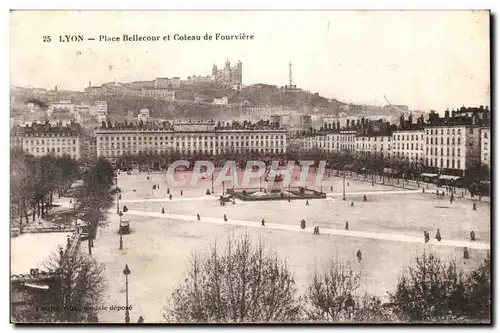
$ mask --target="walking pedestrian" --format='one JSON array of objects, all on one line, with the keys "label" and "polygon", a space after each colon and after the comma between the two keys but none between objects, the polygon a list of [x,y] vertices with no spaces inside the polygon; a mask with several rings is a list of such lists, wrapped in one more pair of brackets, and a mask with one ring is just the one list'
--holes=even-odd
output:
[{"label": "walking pedestrian", "polygon": [[470,232],[470,237],[471,241],[475,241],[476,239],[475,232],[473,231]]},{"label": "walking pedestrian", "polygon": [[349,224],[347,220],[345,223],[345,230],[348,230],[349,228]]},{"label": "walking pedestrian", "polygon": [[368,196],[364,195],[363,199],[366,203],[367,199],[367,197]]},{"label": "walking pedestrian", "polygon": [[197,214],[197,221],[200,221],[201,219],[199,214]]},{"label": "walking pedestrian", "polygon": [[172,194],[169,195],[169,200],[172,200]]},{"label": "walking pedestrian", "polygon": [[167,194],[170,194],[170,190],[171,189],[167,188]]},{"label": "walking pedestrian", "polygon": [[352,200],[351,205],[352,208],[354,206],[354,202]]},{"label": "walking pedestrian", "polygon": [[467,247],[464,247],[463,254],[463,258],[465,259],[469,259],[470,257],[469,252]]},{"label": "walking pedestrian", "polygon": [[223,217],[225,222],[229,221],[228,220],[226,215],[225,213]]},{"label": "walking pedestrian", "polygon": [[265,226],[265,222],[264,218],[262,218],[261,225],[261,226]]},{"label": "walking pedestrian", "polygon": [[307,199],[306,202],[306,206],[309,206],[309,203]]},{"label": "walking pedestrian", "polygon": [[424,231],[424,239],[425,243],[428,243],[430,239],[429,233],[426,231]]},{"label": "walking pedestrian", "polygon": [[183,196],[183,190],[181,190],[180,193],[181,196]]},{"label": "walking pedestrian", "polygon": [[440,242],[442,238],[441,239],[440,231],[441,230],[437,229],[437,232],[435,237],[437,241],[438,239],[438,242]]},{"label": "walking pedestrian", "polygon": [[473,211],[476,211],[477,209],[476,203],[473,203]]},{"label": "walking pedestrian", "polygon": [[166,213],[165,212],[164,207],[162,207],[162,214]]},{"label": "walking pedestrian", "polygon": [[358,250],[356,255],[359,263],[360,262],[362,261],[362,254],[360,250]]}]

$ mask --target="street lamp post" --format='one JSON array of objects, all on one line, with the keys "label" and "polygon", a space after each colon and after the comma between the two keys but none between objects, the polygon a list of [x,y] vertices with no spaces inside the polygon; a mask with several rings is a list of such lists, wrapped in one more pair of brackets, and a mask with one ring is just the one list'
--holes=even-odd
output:
[{"label": "street lamp post", "polygon": [[211,180],[212,181],[211,186],[211,192],[213,195],[214,191],[214,181],[215,165],[215,156],[213,159],[213,163],[214,169],[212,173],[212,177]]},{"label": "street lamp post", "polygon": [[343,199],[341,200],[345,201],[346,200],[345,191],[345,169],[343,172]]},{"label": "street lamp post", "polygon": [[[119,203],[120,197],[119,199],[119,194],[117,191],[117,213],[118,215],[120,211],[119,208]],[[115,182],[117,188],[118,179],[116,175],[115,177]]]},{"label": "street lamp post", "polygon": [[122,217],[123,213],[121,212],[119,212],[120,220],[119,231],[120,239],[119,246],[119,250],[123,250],[123,244],[122,231],[121,227]]},{"label": "street lamp post", "polygon": [[130,322],[130,317],[128,307],[129,309],[128,298],[128,276],[131,272],[126,263],[123,273],[125,275],[126,281],[126,307],[125,318],[125,322],[128,323]]}]

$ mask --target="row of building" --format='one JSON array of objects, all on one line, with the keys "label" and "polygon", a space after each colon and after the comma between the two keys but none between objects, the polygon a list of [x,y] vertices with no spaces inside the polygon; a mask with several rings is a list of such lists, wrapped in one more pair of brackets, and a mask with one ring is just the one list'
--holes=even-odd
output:
[{"label": "row of building", "polygon": [[406,119],[402,115],[398,126],[382,120],[373,121],[362,118],[355,121],[349,119],[343,124],[336,122],[330,125],[326,124],[321,131],[313,131],[306,116],[301,121],[301,129],[309,129],[298,135],[290,129],[283,129],[277,121],[260,121],[258,125],[247,122],[222,125],[214,122],[179,122],[147,123],[149,112],[144,110],[140,112],[141,123],[108,124],[104,121],[101,127],[85,134],[78,124],[72,123],[68,126],[53,126],[48,123],[22,127],[18,126],[13,129],[11,143],[34,155],[50,153],[61,155],[66,153],[75,158],[102,156],[109,158],[115,158],[122,155],[147,153],[166,154],[175,152],[185,156],[200,154],[220,155],[231,152],[240,153],[284,154],[289,148],[300,151],[317,149],[326,152],[341,152],[378,155],[384,158],[403,160],[422,167],[440,170],[462,172],[476,162],[490,166],[490,118],[488,108],[462,108],[451,113],[447,110],[442,118],[436,112],[430,112],[427,122],[422,115],[414,122],[411,115]]},{"label": "row of building", "polygon": [[421,115],[414,124],[411,115],[407,121],[402,115],[398,126],[382,121],[348,120],[343,126],[338,122],[332,125],[326,124],[322,131],[314,132],[289,140],[298,150],[306,150],[317,149],[328,152],[345,152],[378,155],[382,157],[403,160],[428,169],[442,170],[456,174],[462,173],[474,163],[479,162],[490,167],[490,116],[488,108],[478,108],[467,108],[463,107],[451,113],[447,109],[443,118],[434,112],[429,113],[429,118],[426,123]]}]

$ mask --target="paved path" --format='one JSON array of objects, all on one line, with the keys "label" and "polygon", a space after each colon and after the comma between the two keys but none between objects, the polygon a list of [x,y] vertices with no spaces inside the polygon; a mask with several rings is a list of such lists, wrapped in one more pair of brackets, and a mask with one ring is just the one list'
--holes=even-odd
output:
[{"label": "paved path", "polygon": [[[165,213],[165,214],[151,212],[137,211],[129,210],[126,215],[142,216],[189,221],[200,223],[210,223],[223,225],[226,224],[255,227],[261,228],[260,221],[239,220],[228,218],[228,222],[224,222],[223,217],[217,218],[201,216],[201,222],[196,222],[196,215],[186,215]],[[394,234],[380,233],[357,231],[321,228],[320,233],[340,236],[353,237],[384,240],[411,243],[423,243],[423,237],[417,237],[400,234]],[[434,239],[430,239],[429,244],[440,246],[455,247],[467,247],[472,249],[489,250],[491,246],[487,243],[451,240],[443,240],[439,243]],[[297,225],[266,223],[265,228],[299,232],[312,233],[312,225],[303,230]]]}]

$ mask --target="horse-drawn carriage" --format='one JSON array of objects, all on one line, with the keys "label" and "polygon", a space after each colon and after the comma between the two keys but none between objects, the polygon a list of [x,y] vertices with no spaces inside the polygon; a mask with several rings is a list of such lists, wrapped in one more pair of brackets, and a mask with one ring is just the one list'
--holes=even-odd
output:
[{"label": "horse-drawn carriage", "polygon": [[231,195],[220,195],[220,201],[223,202],[229,202],[233,200],[233,196]]},{"label": "horse-drawn carriage", "polygon": [[130,232],[130,221],[128,220],[122,219],[120,222],[120,227],[119,232],[122,234],[129,234]]}]

